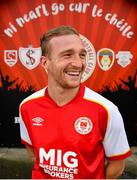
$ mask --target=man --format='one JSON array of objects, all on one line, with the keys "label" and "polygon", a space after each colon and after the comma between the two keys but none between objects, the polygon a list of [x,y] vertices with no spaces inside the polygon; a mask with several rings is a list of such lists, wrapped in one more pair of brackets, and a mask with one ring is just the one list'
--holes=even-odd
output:
[{"label": "man", "polygon": [[[67,26],[62,26],[48,31],[43,37],[41,41],[42,54],[41,61],[44,68],[48,75],[48,86],[25,99],[20,106],[20,118],[21,138],[26,147],[31,158],[35,164],[32,173],[32,178],[37,178],[74,179],[72,178],[87,179],[116,178],[121,175],[124,169],[124,159],[131,154],[128,144],[123,124],[122,118],[116,106],[105,98],[81,84],[81,78],[85,67],[86,51],[83,46],[79,33],[71,27]],[[107,164],[105,163],[107,159]]]}]

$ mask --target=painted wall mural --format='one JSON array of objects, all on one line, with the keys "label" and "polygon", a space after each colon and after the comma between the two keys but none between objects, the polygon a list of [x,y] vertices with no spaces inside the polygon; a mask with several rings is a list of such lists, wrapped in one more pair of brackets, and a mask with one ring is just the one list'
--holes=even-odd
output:
[{"label": "painted wall mural", "polygon": [[119,108],[123,116],[126,130],[130,144],[131,145],[137,145],[137,115],[136,111],[137,107],[137,27],[137,0],[115,0],[117,1],[109,0],[94,0],[96,1],[88,0],[82,1],[74,0],[15,0],[6,0],[8,1],[0,0],[0,7],[1,8],[0,15],[0,101],[1,109],[0,132],[0,146],[21,146],[19,134],[18,113],[18,107],[20,102],[27,96],[47,85],[47,76],[40,64],[41,49],[40,48],[40,40],[42,36],[48,29],[63,25],[69,25],[74,27],[80,32],[83,43],[87,52],[86,64],[87,64],[82,80],[87,86],[103,95],[115,103]]}]

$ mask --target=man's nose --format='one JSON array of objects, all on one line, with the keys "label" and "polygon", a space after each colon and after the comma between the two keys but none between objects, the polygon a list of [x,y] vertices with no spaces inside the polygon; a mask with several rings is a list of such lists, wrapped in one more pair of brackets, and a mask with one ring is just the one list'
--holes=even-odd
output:
[{"label": "man's nose", "polygon": [[83,62],[81,58],[79,56],[75,56],[72,61],[71,64],[72,66],[81,68],[83,66]]}]

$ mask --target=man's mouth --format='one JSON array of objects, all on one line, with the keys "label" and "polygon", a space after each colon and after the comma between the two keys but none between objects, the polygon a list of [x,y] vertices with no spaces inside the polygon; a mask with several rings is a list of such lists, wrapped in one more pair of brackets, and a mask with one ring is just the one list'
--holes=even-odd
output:
[{"label": "man's mouth", "polygon": [[79,76],[80,75],[80,71],[75,71],[77,72],[73,71],[75,72],[67,71],[65,73],[70,76]]}]

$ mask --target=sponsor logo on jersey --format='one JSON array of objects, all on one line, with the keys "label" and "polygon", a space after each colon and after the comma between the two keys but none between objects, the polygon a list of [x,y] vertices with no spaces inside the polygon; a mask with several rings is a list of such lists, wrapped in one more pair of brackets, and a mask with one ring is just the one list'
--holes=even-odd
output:
[{"label": "sponsor logo on jersey", "polygon": [[78,174],[78,168],[77,170],[78,164],[77,154],[76,153],[72,151],[68,151],[64,152],[62,150],[58,149],[51,149],[47,151],[43,148],[40,148],[39,150],[39,154],[40,162],[39,166],[43,168],[44,172],[48,174],[52,177],[57,178],[70,179],[74,179],[74,175],[77,174]]},{"label": "sponsor logo on jersey", "polygon": [[36,117],[32,119],[34,127],[35,126],[42,126],[42,122],[45,121],[43,119],[39,117]]},{"label": "sponsor logo on jersey", "polygon": [[87,51],[86,61],[86,65],[85,70],[82,76],[81,82],[83,82],[87,80],[92,74],[94,71],[96,64],[96,53],[93,45],[92,44],[87,38],[82,35],[80,35],[81,38],[86,51]]},{"label": "sponsor logo on jersey", "polygon": [[77,132],[84,135],[85,134],[87,134],[91,132],[93,126],[91,120],[89,118],[85,117],[82,117],[78,118],[75,122],[75,128]]},{"label": "sponsor logo on jersey", "polygon": [[39,48],[34,48],[30,47],[26,48],[20,47],[19,50],[19,57],[21,62],[27,69],[31,70],[35,68],[39,65],[40,61],[41,54],[41,50],[40,46]]},{"label": "sponsor logo on jersey", "polygon": [[114,62],[114,53],[111,49],[107,48],[104,48],[100,49],[97,53],[97,61],[100,68],[104,71],[108,71],[112,66]]},{"label": "sponsor logo on jersey", "polygon": [[131,60],[129,60],[133,58],[133,56],[130,51],[119,51],[116,55],[117,60],[118,58],[117,63],[124,68],[131,63]]},{"label": "sponsor logo on jersey", "polygon": [[5,50],[4,53],[4,61],[8,66],[13,67],[17,62],[17,50]]}]

